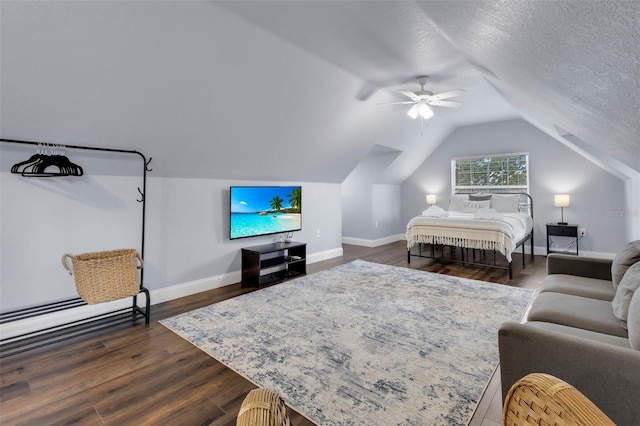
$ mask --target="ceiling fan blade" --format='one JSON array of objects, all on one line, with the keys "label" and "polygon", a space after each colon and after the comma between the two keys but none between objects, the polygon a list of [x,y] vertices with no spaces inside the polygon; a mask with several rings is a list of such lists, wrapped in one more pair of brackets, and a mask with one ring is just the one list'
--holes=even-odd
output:
[{"label": "ceiling fan blade", "polygon": [[378,105],[388,105],[405,104],[413,104],[416,102],[412,101],[405,101],[401,102],[397,102],[381,103],[376,104]]},{"label": "ceiling fan blade", "polygon": [[434,106],[438,106],[456,108],[462,106],[463,104],[464,103],[455,101],[439,100],[430,100],[426,102]]},{"label": "ceiling fan blade", "polygon": [[419,100],[419,96],[412,92],[408,91],[400,90],[398,92],[408,97],[413,101],[416,102]]},{"label": "ceiling fan blade", "polygon": [[430,96],[429,100],[440,100],[447,99],[453,97],[459,96],[465,93],[465,91],[461,89],[455,89],[453,90],[444,92]]}]

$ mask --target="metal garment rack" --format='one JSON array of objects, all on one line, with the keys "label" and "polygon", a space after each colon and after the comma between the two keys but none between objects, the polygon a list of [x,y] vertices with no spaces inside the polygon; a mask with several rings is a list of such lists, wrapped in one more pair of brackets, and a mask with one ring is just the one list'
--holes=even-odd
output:
[{"label": "metal garment rack", "polygon": [[[138,307],[137,295],[132,297],[132,306],[50,327],[7,338],[0,339],[0,358],[2,358],[82,335],[113,327],[118,324],[132,323],[141,318],[145,318],[145,325],[150,323],[150,297],[149,290],[143,286],[144,269],[140,269],[140,293],[144,293],[146,297],[145,308]],[[31,307],[12,311],[0,314],[0,324],[31,318],[81,306],[88,305],[80,297]],[[139,155],[143,162],[143,188],[137,187],[142,199],[137,199],[142,205],[141,256],[144,260],[145,235],[146,191],[146,173],[153,170],[148,168],[152,158],[147,159],[141,152],[130,150],[70,145],[64,145],[65,148],[96,151],[132,154]],[[0,142],[7,143],[38,146],[44,143],[9,139],[0,139]]]}]

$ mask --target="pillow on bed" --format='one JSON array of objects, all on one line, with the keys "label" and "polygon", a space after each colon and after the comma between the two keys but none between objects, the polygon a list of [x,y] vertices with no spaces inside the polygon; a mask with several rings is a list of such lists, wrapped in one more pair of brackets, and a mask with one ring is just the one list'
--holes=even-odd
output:
[{"label": "pillow on bed", "polygon": [[469,194],[469,200],[472,201],[482,201],[491,200],[492,196],[492,194]]},{"label": "pillow on bed", "polygon": [[472,213],[482,209],[489,209],[491,203],[490,199],[485,201],[466,201],[464,202],[462,211],[468,213]]},{"label": "pillow on bed", "polygon": [[462,211],[463,209],[464,202],[469,201],[468,194],[452,194],[450,197],[449,211]]},{"label": "pillow on bed", "polygon": [[493,194],[491,200],[491,207],[495,209],[497,212],[504,213],[519,213],[519,208],[520,194]]}]

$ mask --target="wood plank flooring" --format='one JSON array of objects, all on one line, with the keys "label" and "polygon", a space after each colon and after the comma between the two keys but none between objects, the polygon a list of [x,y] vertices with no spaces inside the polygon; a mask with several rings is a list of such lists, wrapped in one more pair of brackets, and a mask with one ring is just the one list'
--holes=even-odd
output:
[{"label": "wood plank flooring", "polygon": [[[0,424],[5,425],[222,425],[235,425],[236,415],[244,398],[254,385],[159,324],[158,320],[207,305],[251,291],[236,284],[152,306],[152,322],[146,327],[142,321],[133,326],[121,326],[36,349],[0,360]],[[545,257],[537,256],[533,260],[527,254],[526,267],[522,268],[520,255],[514,255],[514,278],[509,281],[507,271],[417,258],[407,264],[405,242],[397,242],[374,248],[344,245],[344,256],[308,265],[309,274],[357,259],[521,287],[539,289],[545,274]],[[473,426],[495,426],[501,423],[500,384],[497,375],[490,382],[471,422]],[[293,425],[313,425],[306,419],[291,410]]]}]

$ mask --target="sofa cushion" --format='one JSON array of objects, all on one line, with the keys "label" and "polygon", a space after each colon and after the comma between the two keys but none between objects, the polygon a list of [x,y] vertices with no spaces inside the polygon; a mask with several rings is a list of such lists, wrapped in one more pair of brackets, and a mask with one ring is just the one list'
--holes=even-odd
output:
[{"label": "sofa cushion", "polygon": [[555,253],[550,253],[547,257],[547,274],[565,274],[599,279],[611,281],[611,275],[613,259],[608,259],[592,257],[570,255]]},{"label": "sofa cushion", "polygon": [[626,244],[622,250],[615,255],[611,268],[612,274],[612,280],[614,288],[617,288],[625,273],[630,266],[640,261],[640,239]]},{"label": "sofa cushion", "polygon": [[640,291],[636,291],[631,301],[629,306],[629,310],[627,319],[627,323],[630,346],[636,350],[640,350]]},{"label": "sofa cushion", "polygon": [[633,296],[636,291],[640,286],[640,262],[638,262],[627,269],[627,270],[619,284],[612,302],[613,314],[620,320],[623,327],[627,329],[627,317],[630,303]]},{"label": "sofa cushion", "polygon": [[631,348],[629,339],[621,337],[582,329],[558,324],[536,321],[526,322],[526,325],[538,328],[569,335],[616,346],[623,347],[628,349]]},{"label": "sofa cushion", "polygon": [[586,297],[609,301],[613,299],[616,293],[609,280],[596,279],[564,274],[553,274],[546,277],[541,292],[553,292],[569,294]]},{"label": "sofa cushion", "polygon": [[602,300],[566,294],[551,292],[545,292],[539,294],[535,300],[527,317],[527,321],[536,321],[549,322],[611,335],[628,338],[628,333],[620,324],[619,320],[614,316],[611,302]]}]

